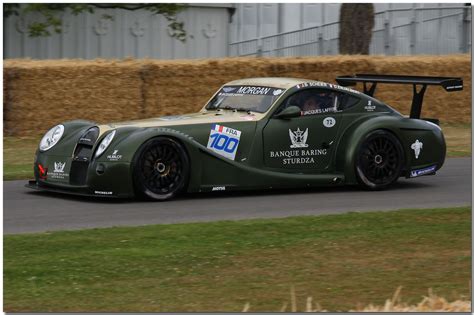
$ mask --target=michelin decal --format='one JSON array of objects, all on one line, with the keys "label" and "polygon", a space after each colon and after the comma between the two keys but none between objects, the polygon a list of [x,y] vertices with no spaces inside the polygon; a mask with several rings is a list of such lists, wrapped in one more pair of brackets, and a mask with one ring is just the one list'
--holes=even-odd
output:
[{"label": "michelin decal", "polygon": [[412,148],[414,151],[415,157],[417,160],[419,156],[422,148],[423,148],[423,143],[421,142],[417,139],[411,146],[411,150]]},{"label": "michelin decal", "polygon": [[430,166],[430,167],[414,170],[413,169],[410,173],[410,177],[416,177],[431,174],[435,172],[436,168],[436,166]]}]

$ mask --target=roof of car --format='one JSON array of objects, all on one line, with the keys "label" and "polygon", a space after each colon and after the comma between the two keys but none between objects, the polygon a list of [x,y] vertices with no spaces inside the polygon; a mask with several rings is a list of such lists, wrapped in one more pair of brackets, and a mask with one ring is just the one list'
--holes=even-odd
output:
[{"label": "roof of car", "polygon": [[288,89],[296,85],[308,82],[316,82],[313,80],[302,79],[296,78],[274,77],[261,77],[259,78],[249,78],[237,80],[226,83],[226,85],[242,85],[263,86],[267,86],[271,87]]}]

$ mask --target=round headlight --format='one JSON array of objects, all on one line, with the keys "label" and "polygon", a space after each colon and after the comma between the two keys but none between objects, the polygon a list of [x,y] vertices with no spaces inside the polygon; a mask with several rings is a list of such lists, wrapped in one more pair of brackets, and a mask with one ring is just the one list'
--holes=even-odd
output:
[{"label": "round headlight", "polygon": [[100,143],[98,148],[95,154],[95,157],[98,157],[105,151],[112,141],[116,132],[116,130],[114,130],[111,132],[106,136],[104,138]]},{"label": "round headlight", "polygon": [[40,142],[39,149],[44,152],[50,149],[59,142],[59,141],[63,135],[64,131],[64,126],[62,125],[57,125],[49,130],[43,137]]}]

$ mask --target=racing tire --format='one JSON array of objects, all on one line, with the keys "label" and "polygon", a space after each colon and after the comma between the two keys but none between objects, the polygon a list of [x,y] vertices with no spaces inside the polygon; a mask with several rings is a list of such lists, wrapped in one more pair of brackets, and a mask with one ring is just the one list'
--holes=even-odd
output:
[{"label": "racing tire", "polygon": [[364,188],[370,190],[382,190],[387,188],[396,182],[402,171],[404,160],[404,155],[402,146],[399,140],[390,132],[383,130],[375,130],[365,136],[358,148],[357,153],[355,166],[357,179],[360,185]]},{"label": "racing tire", "polygon": [[149,140],[142,145],[134,156],[133,163],[133,179],[135,191],[137,196],[159,201],[165,201],[173,198],[186,189],[188,183],[189,177],[190,166],[188,154],[182,145],[178,142],[170,138],[164,137],[157,137]]}]

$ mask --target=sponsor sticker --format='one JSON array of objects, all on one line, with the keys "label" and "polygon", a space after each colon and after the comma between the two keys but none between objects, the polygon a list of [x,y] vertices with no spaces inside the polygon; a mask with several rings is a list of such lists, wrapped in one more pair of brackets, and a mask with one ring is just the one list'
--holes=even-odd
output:
[{"label": "sponsor sticker", "polygon": [[216,186],[212,188],[212,191],[225,191],[226,189],[226,187],[224,186]]},{"label": "sponsor sticker", "polygon": [[120,150],[114,150],[112,154],[108,155],[107,154],[107,159],[111,161],[119,161],[122,157],[122,155],[118,154],[118,151]]},{"label": "sponsor sticker", "polygon": [[323,121],[323,123],[324,127],[328,128],[332,128],[331,127],[335,126],[336,122],[336,120],[332,117],[326,117]]},{"label": "sponsor sticker", "polygon": [[410,174],[410,177],[416,177],[433,173],[436,169],[436,166],[429,166],[431,167],[421,168],[423,169],[412,170]]},{"label": "sponsor sticker", "polygon": [[207,147],[208,148],[218,154],[232,160],[235,160],[237,149],[240,141],[241,131],[220,125],[216,124],[212,126],[208,142]]},{"label": "sponsor sticker", "polygon": [[191,118],[188,116],[178,115],[174,115],[172,116],[164,116],[159,118],[160,120],[169,121],[183,120]]},{"label": "sponsor sticker", "polygon": [[308,128],[303,132],[299,128],[293,132],[290,128],[289,130],[289,134],[291,142],[290,148],[301,148],[308,147],[308,143],[307,145],[306,143],[308,136]]},{"label": "sponsor sticker", "polygon": [[233,87],[225,87],[221,90],[223,90],[223,92],[228,93],[234,92],[233,91],[237,88]]},{"label": "sponsor sticker", "polygon": [[317,82],[307,82],[300,84],[296,85],[296,88],[299,89],[307,87],[318,87],[333,88],[339,90],[351,92],[357,94],[361,94],[361,92],[345,87],[334,84],[323,82],[315,81]]},{"label": "sponsor sticker", "polygon": [[369,112],[371,112],[375,110],[376,108],[376,106],[374,105],[372,105],[371,100],[368,100],[368,104],[363,108],[365,109]]},{"label": "sponsor sticker", "polygon": [[96,191],[98,190],[94,191],[95,194],[102,195],[113,195],[113,192],[111,191]]},{"label": "sponsor sticker", "polygon": [[414,151],[415,157],[417,160],[419,156],[422,148],[423,148],[423,143],[421,142],[417,139],[411,146],[411,150],[412,148]]},{"label": "sponsor sticker", "polygon": [[302,113],[303,116],[308,115],[312,115],[324,113],[335,112],[337,111],[333,108],[325,108],[323,109],[316,109],[304,111]]},{"label": "sponsor sticker", "polygon": [[64,168],[66,164],[65,162],[54,162],[54,172],[60,173],[64,173]]},{"label": "sponsor sticker", "polygon": [[255,120],[256,118],[256,116],[252,114],[247,114],[249,115],[241,115],[240,117],[246,120],[251,121]]},{"label": "sponsor sticker", "polygon": [[269,157],[273,159],[277,159],[281,160],[282,165],[309,164],[314,164],[317,156],[327,155],[327,149],[306,149],[309,145],[306,143],[308,138],[309,132],[307,127],[303,132],[298,126],[297,130],[293,130],[289,129],[289,134],[291,143],[290,148],[295,150],[269,151]]},{"label": "sponsor sticker", "polygon": [[232,96],[255,95],[260,95],[264,96],[267,95],[272,96],[270,95],[276,96],[280,95],[286,90],[271,87],[257,86],[225,86],[219,91],[218,96]]},{"label": "sponsor sticker", "polygon": [[66,173],[64,171],[66,164],[66,162],[62,162],[60,161],[56,162],[56,160],[53,164],[54,168],[53,172],[50,171],[48,174],[50,179],[65,179],[70,176]]},{"label": "sponsor sticker", "polygon": [[457,85],[453,86],[447,86],[446,88],[447,90],[458,89],[462,89],[463,87],[463,85]]},{"label": "sponsor sticker", "polygon": [[81,142],[89,142],[89,143],[93,141],[89,138],[83,137],[82,137],[78,140]]}]

